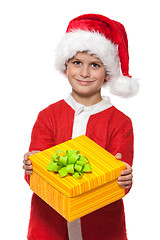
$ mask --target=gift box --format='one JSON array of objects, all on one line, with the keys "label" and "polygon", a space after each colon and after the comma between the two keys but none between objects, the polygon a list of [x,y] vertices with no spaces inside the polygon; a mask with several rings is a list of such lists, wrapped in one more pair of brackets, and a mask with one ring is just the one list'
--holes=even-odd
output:
[{"label": "gift box", "polygon": [[[126,165],[122,161],[118,160],[111,154],[93,141],[84,135],[75,138],[40,152],[29,157],[32,163],[33,168],[33,172],[30,177],[30,188],[41,198],[61,215],[70,222],[107,205],[125,196],[125,191],[123,187],[119,186],[117,178],[121,175],[122,170],[126,169]],[[67,150],[76,150],[88,159],[91,165],[92,171],[91,173],[84,173],[81,179],[76,179],[69,175],[65,177],[61,178],[59,174],[47,171],[47,166],[52,161],[51,157],[60,149],[64,152]]]}]

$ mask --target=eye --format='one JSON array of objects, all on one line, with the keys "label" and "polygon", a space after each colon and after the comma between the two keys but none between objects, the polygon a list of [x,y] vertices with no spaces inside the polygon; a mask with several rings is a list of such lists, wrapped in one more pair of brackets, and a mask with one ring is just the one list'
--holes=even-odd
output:
[{"label": "eye", "polygon": [[90,65],[94,68],[99,68],[101,66],[97,63],[93,63]]},{"label": "eye", "polygon": [[71,62],[75,65],[79,66],[81,63],[81,62],[76,60],[76,61]]}]

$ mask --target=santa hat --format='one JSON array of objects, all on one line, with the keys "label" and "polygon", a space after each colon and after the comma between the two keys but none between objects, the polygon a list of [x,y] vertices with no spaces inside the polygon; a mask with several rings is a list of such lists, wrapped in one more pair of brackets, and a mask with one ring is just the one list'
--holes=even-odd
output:
[{"label": "santa hat", "polygon": [[129,74],[129,60],[128,45],[128,41],[126,33],[124,26],[120,23],[116,21],[110,19],[104,16],[96,14],[85,14],[74,19],[70,21],[66,32],[59,44],[56,50],[56,67],[60,72],[64,72],[66,69],[66,64],[68,60],[75,56],[77,52],[81,52],[86,51],[90,54],[93,54],[101,60],[105,67],[110,79],[107,83],[112,93],[118,95],[122,97],[127,97],[134,96],[138,91],[138,85],[137,80],[132,78]]}]

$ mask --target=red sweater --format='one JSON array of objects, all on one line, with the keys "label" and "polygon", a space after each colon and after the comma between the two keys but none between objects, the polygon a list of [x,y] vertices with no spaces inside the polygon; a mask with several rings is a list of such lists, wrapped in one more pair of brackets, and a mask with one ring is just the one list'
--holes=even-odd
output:
[{"label": "red sweater", "polygon": [[[91,139],[114,155],[117,153],[122,153],[122,160],[132,166],[133,156],[133,132],[131,120],[125,115],[113,106],[105,110],[90,116],[87,126],[86,135]],[[60,101],[49,106],[40,112],[32,131],[31,140],[29,151],[36,150],[43,150],[71,139],[74,117],[74,110],[63,100]],[[126,233],[124,209],[122,199],[93,212],[81,218],[81,223],[83,240],[123,240],[127,239]],[[31,212],[28,233],[28,240],[68,240],[67,224],[66,220],[42,200],[35,194],[33,194],[31,205]],[[25,175],[25,179],[29,184],[29,175]]]}]

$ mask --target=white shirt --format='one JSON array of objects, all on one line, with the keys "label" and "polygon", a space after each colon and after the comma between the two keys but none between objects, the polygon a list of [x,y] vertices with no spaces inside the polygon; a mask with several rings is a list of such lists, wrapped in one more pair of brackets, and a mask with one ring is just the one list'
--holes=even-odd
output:
[{"label": "white shirt", "polygon": [[[112,106],[109,97],[102,97],[102,99],[99,103],[89,106],[87,106],[80,104],[73,98],[71,94],[67,97],[69,98],[64,99],[67,104],[71,106],[74,111],[75,111],[73,128],[72,135],[72,139],[86,133],[86,129],[89,118],[92,115],[100,112]],[[72,222],[71,223],[67,222],[68,230],[69,240],[82,240],[81,223],[80,217],[79,219],[75,220]]]},{"label": "white shirt", "polygon": [[86,133],[86,127],[90,116],[94,114],[98,113],[112,106],[110,102],[110,101],[109,97],[102,97],[102,100],[98,103],[90,106],[86,106],[78,103],[72,96],[71,93],[65,100],[67,104],[71,106],[74,110],[75,111],[73,129],[72,134],[72,138],[73,138],[77,137]]}]

